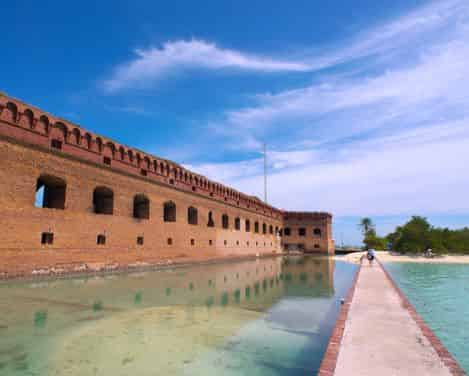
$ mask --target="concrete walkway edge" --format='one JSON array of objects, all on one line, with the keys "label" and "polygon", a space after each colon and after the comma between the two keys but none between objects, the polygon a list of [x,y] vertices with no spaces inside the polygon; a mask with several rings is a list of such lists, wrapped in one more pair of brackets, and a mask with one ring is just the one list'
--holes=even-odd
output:
[{"label": "concrete walkway edge", "polygon": [[[377,262],[386,279],[392,287],[391,288],[397,295],[396,301],[400,301],[400,305],[408,314],[414,322],[435,352],[449,374],[456,376],[462,376],[467,374],[465,372],[458,363],[427,325],[406,297],[380,262]],[[324,356],[318,374],[320,376],[331,376],[335,374],[340,351],[344,336],[344,332],[347,325],[347,320],[350,320],[349,313],[351,307],[362,268],[360,265],[346,298],[344,303],[341,307],[335,326],[333,330]]]},{"label": "concrete walkway edge", "polygon": [[403,306],[409,313],[420,329],[437,353],[441,360],[454,376],[463,376],[467,374],[461,367],[457,361],[449,352],[434,333],[428,326],[412,304],[410,302],[405,295],[392,278],[391,276],[379,260],[377,260],[384,273],[400,298]]},{"label": "concrete walkway edge", "polygon": [[329,341],[318,372],[318,376],[330,376],[334,374],[344,330],[350,307],[361,270],[361,265],[357,269],[354,279],[345,299],[345,300],[341,307],[333,330],[329,339]]}]

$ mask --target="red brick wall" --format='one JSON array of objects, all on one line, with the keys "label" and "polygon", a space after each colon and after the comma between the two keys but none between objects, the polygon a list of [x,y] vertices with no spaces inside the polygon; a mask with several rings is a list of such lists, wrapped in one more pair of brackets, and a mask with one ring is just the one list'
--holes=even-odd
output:
[{"label": "red brick wall", "polygon": [[[289,250],[303,249],[308,252],[334,253],[334,244],[332,240],[332,216],[326,213],[305,213],[286,212],[284,216],[283,226],[284,232],[282,240],[284,249]],[[321,234],[314,234],[315,229],[319,230]],[[286,229],[290,229],[290,235],[286,235]],[[304,235],[300,235],[300,229],[304,229]]]},{"label": "red brick wall", "polygon": [[[100,262],[130,263],[138,260],[151,262],[165,258],[198,259],[278,252],[282,249],[280,236],[269,233],[269,227],[281,229],[285,213],[258,200],[193,173],[172,162],[133,150],[87,132],[24,104],[0,94],[0,219],[2,226],[0,257],[10,267],[30,269],[59,263]],[[66,183],[65,210],[34,207],[37,180],[43,173],[63,179]],[[114,196],[114,215],[101,215],[93,213],[93,190],[100,185],[112,189]],[[307,226],[321,226],[323,233],[319,251],[330,252],[330,216],[316,215],[313,223],[308,219]],[[144,194],[150,201],[150,218],[144,221],[133,218],[133,199],[136,194]],[[163,203],[170,200],[177,205],[177,222],[163,222]],[[189,205],[198,208],[198,225],[190,225],[186,219]],[[41,233],[54,232],[53,245],[41,245]],[[223,229],[221,225],[222,214],[229,215],[230,229]],[[106,234],[106,245],[96,245],[97,234]],[[212,211],[215,227],[207,227],[208,211]],[[51,147],[52,139],[62,142],[61,151]],[[241,218],[241,230],[234,230],[235,217]],[[251,232],[245,232],[245,219],[251,221]],[[137,245],[137,236],[144,236],[144,245]],[[259,234],[254,234],[254,223],[259,222]],[[104,157],[110,158],[111,166],[104,164]],[[261,234],[264,222],[267,227],[267,234]],[[172,245],[167,244],[167,238],[172,238]],[[141,170],[146,170],[146,177],[141,174]]]}]

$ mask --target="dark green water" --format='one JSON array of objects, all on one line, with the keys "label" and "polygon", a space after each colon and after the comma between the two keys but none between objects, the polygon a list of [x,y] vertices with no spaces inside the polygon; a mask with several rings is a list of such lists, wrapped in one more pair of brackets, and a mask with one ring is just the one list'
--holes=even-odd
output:
[{"label": "dark green water", "polygon": [[392,263],[387,263],[385,266],[393,278],[428,325],[457,360],[464,370],[469,374],[469,265],[447,264]]},{"label": "dark green water", "polygon": [[345,295],[356,271],[355,266],[326,258],[279,258],[183,268],[134,274],[29,283],[10,283],[0,285],[0,375],[224,375],[313,375],[317,371],[337,315],[340,298]]}]

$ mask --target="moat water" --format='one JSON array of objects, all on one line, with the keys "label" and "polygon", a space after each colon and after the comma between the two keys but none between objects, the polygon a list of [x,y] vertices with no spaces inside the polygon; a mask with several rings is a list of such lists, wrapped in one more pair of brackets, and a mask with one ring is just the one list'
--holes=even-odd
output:
[{"label": "moat water", "polygon": [[418,312],[448,350],[456,358],[463,369],[469,374],[469,265],[447,264],[392,263],[387,263],[385,266],[401,289]]},{"label": "moat water", "polygon": [[315,374],[319,366],[338,313],[341,298],[345,296],[356,272],[356,266],[322,257],[291,257],[218,264],[132,274],[27,283],[0,283],[0,375],[81,375],[306,375]]}]

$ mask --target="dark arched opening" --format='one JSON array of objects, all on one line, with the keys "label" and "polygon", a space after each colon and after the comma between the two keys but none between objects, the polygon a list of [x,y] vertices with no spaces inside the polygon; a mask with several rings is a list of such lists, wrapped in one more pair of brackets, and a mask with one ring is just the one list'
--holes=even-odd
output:
[{"label": "dark arched opening", "polygon": [[267,226],[264,222],[262,225],[262,233],[265,234],[267,233]]},{"label": "dark arched opening", "polygon": [[165,223],[166,222],[175,222],[176,220],[176,206],[174,202],[170,201],[164,203],[164,211],[163,215]]},{"label": "dark arched opening", "polygon": [[241,222],[239,217],[238,217],[236,218],[235,219],[235,230],[240,230],[241,226]]},{"label": "dark arched opening", "polygon": [[254,231],[255,233],[259,233],[259,223],[256,221],[254,224]]},{"label": "dark arched opening", "polygon": [[194,207],[189,207],[188,210],[188,223],[192,225],[197,225],[198,223],[198,210]]},{"label": "dark arched opening", "polygon": [[16,122],[17,118],[18,110],[16,104],[12,103],[13,102],[8,102],[6,106],[6,107],[10,113],[10,117],[11,121]]},{"label": "dark arched opening", "polygon": [[93,207],[94,213],[99,214],[113,215],[113,203],[114,195],[112,190],[106,187],[96,187],[93,193]]},{"label": "dark arched opening", "polygon": [[210,227],[214,227],[215,224],[213,219],[213,215],[211,211],[208,214],[208,219],[207,226]]},{"label": "dark arched opening", "polygon": [[245,230],[246,232],[250,232],[251,231],[250,226],[250,220],[247,219],[245,222]]},{"label": "dark arched opening", "polygon": [[320,237],[321,235],[321,229],[319,228],[314,228],[313,232],[314,236]]},{"label": "dark arched opening", "polygon": [[139,194],[134,197],[133,212],[133,217],[137,219],[149,219],[150,215],[150,202],[148,198],[144,195],[143,194]]},{"label": "dark arched opening", "polygon": [[66,184],[64,180],[60,178],[50,175],[42,175],[38,178],[36,186],[35,205],[36,207],[45,208],[64,209],[65,205],[66,188]]},{"label": "dark arched opening", "polygon": [[229,227],[229,216],[227,214],[223,214],[222,217],[222,228],[224,229],[228,229]]}]

